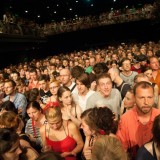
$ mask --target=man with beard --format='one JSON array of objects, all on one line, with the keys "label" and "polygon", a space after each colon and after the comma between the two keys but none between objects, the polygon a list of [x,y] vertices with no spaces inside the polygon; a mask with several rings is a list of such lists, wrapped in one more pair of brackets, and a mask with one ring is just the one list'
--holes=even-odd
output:
[{"label": "man with beard", "polygon": [[154,102],[154,91],[153,87],[150,83],[145,81],[141,81],[135,85],[133,90],[135,98],[135,103],[136,103],[135,107],[127,112],[121,116],[117,133],[117,137],[119,138],[123,145],[126,151],[128,151],[133,159],[135,159],[136,154],[139,147],[140,147],[144,144],[152,139],[152,128],[153,122],[155,117],[160,114],[160,110],[153,108]]}]

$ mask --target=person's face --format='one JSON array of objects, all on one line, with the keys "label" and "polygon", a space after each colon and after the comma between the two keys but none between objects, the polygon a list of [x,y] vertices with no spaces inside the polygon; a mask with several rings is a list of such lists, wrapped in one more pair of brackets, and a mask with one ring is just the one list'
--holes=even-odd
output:
[{"label": "person's face", "polygon": [[15,72],[12,76],[13,80],[16,81],[17,81],[19,77],[18,76]]},{"label": "person's face", "polygon": [[7,81],[4,85],[4,90],[6,95],[12,95],[10,94],[14,93],[15,90],[13,86],[12,87],[12,83],[8,82]]},{"label": "person's face", "polygon": [[31,72],[30,74],[30,78],[33,80],[37,80],[37,76],[36,72]]},{"label": "person's face", "polygon": [[130,109],[134,107],[135,100],[134,95],[133,93],[129,92],[127,92],[124,98],[124,106],[125,108]]},{"label": "person's face", "polygon": [[81,127],[83,130],[85,136],[89,136],[93,135],[93,132],[90,128],[86,123],[84,118],[82,118],[81,123]]},{"label": "person's face", "polygon": [[151,58],[150,61],[150,65],[151,69],[156,70],[160,69],[159,68],[159,63],[157,58]]},{"label": "person's face", "polygon": [[72,101],[72,99],[71,92],[69,91],[64,91],[62,95],[63,96],[58,99],[61,101],[62,101],[63,105],[71,105]]},{"label": "person's face", "polygon": [[89,60],[86,60],[85,62],[85,66],[88,67],[90,64]]},{"label": "person's face", "polygon": [[49,86],[50,91],[52,94],[53,95],[57,95],[58,88],[59,88],[58,84],[57,84],[53,82],[53,84],[52,82]]},{"label": "person's face", "polygon": [[76,84],[78,91],[79,94],[81,95],[85,94],[88,90],[88,88],[81,82],[77,80],[76,79]]},{"label": "person's face", "polygon": [[104,97],[108,97],[110,95],[112,88],[112,83],[110,78],[101,78],[100,80],[99,78],[98,84],[98,88],[100,92]]},{"label": "person's face", "polygon": [[124,71],[130,71],[131,69],[131,64],[129,60],[125,60],[127,61],[124,61],[122,67]]},{"label": "person's face", "polygon": [[13,145],[10,150],[2,155],[2,156],[4,159],[5,160],[19,160],[19,156],[22,152],[22,150],[20,148],[19,144],[19,140],[14,144]]},{"label": "person's face", "polygon": [[39,85],[42,90],[46,90],[47,88],[48,83],[44,80],[40,81],[39,80]]},{"label": "person's face", "polygon": [[41,112],[42,111],[35,109],[37,108],[29,107],[31,108],[27,109],[27,113],[29,117],[35,121],[37,121],[40,116]]},{"label": "person's face", "polygon": [[151,68],[150,70],[145,71],[144,74],[150,79],[153,77]]},{"label": "person's face", "polygon": [[71,79],[70,73],[69,72],[65,70],[61,70],[60,73],[60,80],[63,85],[66,85],[68,82],[69,84],[69,82]]},{"label": "person's face", "polygon": [[144,88],[138,87],[136,90],[135,98],[135,102],[138,110],[141,114],[146,114],[150,112],[154,103],[154,93],[152,88],[151,87],[143,89]]},{"label": "person's face", "polygon": [[62,122],[62,117],[58,117],[54,118],[49,118],[47,119],[48,123],[48,125],[49,125],[51,129],[55,130],[59,130],[61,128],[62,124],[63,120]]},{"label": "person's face", "polygon": [[63,66],[66,66],[64,67],[68,66],[68,61],[66,60],[63,61]]}]

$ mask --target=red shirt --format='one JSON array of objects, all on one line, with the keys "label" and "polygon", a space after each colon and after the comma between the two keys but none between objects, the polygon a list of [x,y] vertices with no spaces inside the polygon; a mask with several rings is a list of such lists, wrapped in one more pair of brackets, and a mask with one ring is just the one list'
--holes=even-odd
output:
[{"label": "red shirt", "polygon": [[152,132],[152,128],[153,122],[155,117],[160,114],[160,110],[156,109],[157,108],[152,108],[151,116],[149,122],[148,121],[145,125],[140,122],[138,118],[137,111],[136,107],[134,107],[134,108],[128,111],[123,115],[122,116],[120,120],[117,133],[117,137],[119,138],[123,145],[126,151],[127,150],[129,149],[132,154],[136,153],[138,148],[145,144],[145,143],[150,141],[152,138],[153,137]]}]

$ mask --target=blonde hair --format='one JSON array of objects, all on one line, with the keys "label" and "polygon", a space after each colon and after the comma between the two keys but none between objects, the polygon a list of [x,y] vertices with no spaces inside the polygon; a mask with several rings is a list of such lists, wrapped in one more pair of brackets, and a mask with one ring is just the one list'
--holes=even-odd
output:
[{"label": "blonde hair", "polygon": [[53,107],[55,106],[51,107],[53,106],[49,107],[49,108],[45,110],[45,115],[46,119],[53,119],[59,117],[63,118],[62,117],[62,115],[61,110],[59,106],[57,106]]}]

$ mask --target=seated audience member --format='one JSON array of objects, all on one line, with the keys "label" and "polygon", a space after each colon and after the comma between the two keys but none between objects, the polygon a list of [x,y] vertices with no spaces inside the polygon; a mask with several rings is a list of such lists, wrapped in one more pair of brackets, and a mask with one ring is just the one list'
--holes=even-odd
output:
[{"label": "seated audience member", "polygon": [[74,123],[79,127],[81,123],[81,119],[80,116],[82,112],[82,110],[79,105],[74,102],[71,92],[69,88],[65,86],[61,86],[58,90],[57,94],[58,96],[58,100],[60,104],[61,107],[62,117],[64,120],[70,120]]},{"label": "seated audience member", "polygon": [[133,89],[129,89],[126,94],[122,102],[121,107],[121,115],[125,113],[127,111],[131,109],[135,106],[135,100],[134,96]]},{"label": "seated audience member", "polygon": [[92,150],[92,158],[90,159],[95,160],[129,160],[128,156],[123,147],[121,143],[117,138],[109,136],[100,136],[95,142],[93,147]]},{"label": "seated audience member", "polygon": [[38,158],[34,159],[37,160],[63,160],[63,159],[59,154],[52,151],[46,151],[48,152],[41,153]]},{"label": "seated audience member", "polygon": [[43,114],[42,109],[40,106],[40,104],[36,101],[34,101],[30,103],[29,104],[26,109],[26,111],[29,117],[29,119],[26,124],[25,129],[25,133],[28,134],[30,139],[32,143],[35,143],[36,150],[42,149],[41,148],[41,136],[40,138],[39,128],[46,123],[45,115]]},{"label": "seated audience member", "polygon": [[64,120],[62,118],[62,114],[61,109],[58,103],[56,104],[51,102],[47,107],[45,111],[45,116],[47,120],[48,123],[40,128],[40,133],[42,140],[43,147],[48,146],[50,146],[53,151],[56,152],[60,153],[62,158],[63,157],[66,160],[76,160],[76,155],[82,150],[83,146],[83,141],[80,132],[78,128],[72,121]]},{"label": "seated audience member", "polygon": [[92,155],[92,148],[94,145],[94,144],[102,135],[106,137],[106,138],[109,136],[117,137],[113,134],[116,133],[117,127],[117,121],[115,121],[115,116],[111,110],[107,107],[99,107],[101,108],[93,107],[95,108],[88,109],[84,111],[81,115],[82,123],[81,122],[81,127],[83,130],[85,136],[86,136],[85,140],[85,144],[83,150],[83,154],[81,155],[85,157],[85,159],[91,159]]},{"label": "seated audience member", "polygon": [[138,151],[136,160],[158,160],[160,156],[160,133],[159,135],[160,131],[160,115],[158,115],[154,120],[153,126],[152,129],[153,139],[149,142],[145,144],[140,148],[139,149]]},{"label": "seated audience member", "polygon": [[8,112],[4,112],[1,116],[0,121],[0,128],[9,128],[16,132],[19,136],[20,140],[20,145],[22,149],[28,148],[28,156],[30,155],[31,157],[30,160],[33,159],[37,158],[38,156],[38,152],[33,148],[28,136],[23,133],[22,134],[22,130],[24,126],[24,124],[21,118],[13,112],[11,111],[6,111]]},{"label": "seated audience member", "polygon": [[86,108],[86,104],[87,100],[95,91],[88,89],[90,88],[90,84],[89,75],[86,73],[82,73],[76,80],[76,85],[78,90],[78,94],[74,93],[76,94],[73,94],[73,97],[76,103],[81,107],[81,108],[83,112]]}]

